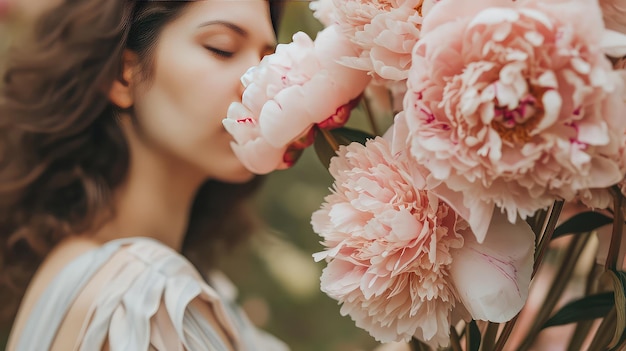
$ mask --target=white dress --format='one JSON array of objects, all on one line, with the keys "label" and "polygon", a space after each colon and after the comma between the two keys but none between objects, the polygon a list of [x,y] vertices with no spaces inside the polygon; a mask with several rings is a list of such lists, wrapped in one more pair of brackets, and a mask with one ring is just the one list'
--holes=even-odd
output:
[{"label": "white dress", "polygon": [[[42,294],[27,321],[16,344],[16,351],[40,351],[49,350],[60,326],[75,300],[83,289],[99,280],[105,279],[104,288],[99,290],[90,307],[73,350],[100,350],[106,343],[110,351],[170,350],[177,351],[226,351],[230,349],[227,345],[232,344],[237,351],[288,351],[287,346],[273,337],[255,328],[233,302],[226,289],[219,289],[220,282],[208,284],[186,258],[158,241],[146,238],[129,238],[109,242],[80,256],[65,267]],[[231,341],[224,340],[195,307],[197,303],[205,303],[211,306],[219,323]]]}]

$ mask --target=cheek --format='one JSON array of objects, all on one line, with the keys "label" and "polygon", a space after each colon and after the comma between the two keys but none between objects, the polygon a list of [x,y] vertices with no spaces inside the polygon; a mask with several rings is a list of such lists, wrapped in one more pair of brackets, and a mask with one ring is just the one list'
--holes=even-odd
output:
[{"label": "cheek", "polygon": [[213,66],[204,64],[208,67],[199,67],[195,70],[190,70],[171,79],[177,81],[167,85],[170,91],[167,95],[171,97],[170,101],[181,113],[180,118],[184,120],[180,123],[189,123],[189,128],[196,131],[200,129],[223,130],[221,121],[225,116],[230,103],[239,99],[238,93],[239,75],[232,72],[234,70],[220,70]]},{"label": "cheek", "polygon": [[225,116],[230,97],[218,80],[211,76],[211,70],[195,69],[197,70],[180,70],[177,74],[173,72],[163,76],[164,80],[154,82],[162,87],[159,98],[153,103],[164,108],[163,112],[158,114],[166,113],[162,118],[167,119],[176,124],[175,129],[184,129],[190,135],[213,133],[218,125],[222,130],[221,121]]},{"label": "cheek", "polygon": [[228,158],[234,157],[230,145],[231,137],[225,130],[221,122],[230,103],[226,94],[213,79],[200,79],[197,75],[187,83],[182,78],[186,75],[179,75],[173,76],[163,75],[158,79],[154,80],[149,90],[137,100],[136,110],[142,132],[151,144],[168,153],[203,168],[211,167],[212,160],[224,162]]},{"label": "cheek", "polygon": [[157,61],[153,79],[142,92],[136,106],[138,117],[148,137],[162,147],[179,156],[195,163],[205,164],[204,159],[221,159],[234,157],[230,145],[231,138],[221,124],[231,102],[240,99],[240,77],[245,69],[236,63],[216,61],[210,57],[208,53],[201,50],[188,50],[175,55],[163,52]]}]

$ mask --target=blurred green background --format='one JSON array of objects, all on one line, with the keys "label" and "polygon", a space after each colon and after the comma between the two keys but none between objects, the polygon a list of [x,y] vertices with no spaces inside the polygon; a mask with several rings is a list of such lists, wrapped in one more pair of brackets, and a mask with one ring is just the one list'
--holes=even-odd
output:
[{"label": "blurred green background", "polygon": [[[254,323],[285,341],[295,351],[372,351],[378,344],[365,332],[355,327],[351,319],[340,315],[338,304],[320,291],[318,281],[325,263],[315,263],[311,257],[313,253],[321,250],[320,239],[312,230],[309,222],[312,212],[318,209],[329,190],[332,180],[327,171],[318,160],[313,150],[309,148],[293,168],[268,175],[265,185],[255,198],[254,203],[264,224],[252,241],[224,259],[220,265],[239,290],[239,301]],[[309,1],[288,0],[286,4],[286,10],[279,35],[279,43],[291,42],[291,36],[298,31],[304,31],[313,37],[322,27],[309,10]],[[15,24],[8,20],[3,21],[0,14],[0,53],[12,36],[11,29]],[[0,331],[0,349],[4,349],[7,331]],[[47,3],[43,0],[29,3]],[[362,114],[357,110],[355,114]]]}]

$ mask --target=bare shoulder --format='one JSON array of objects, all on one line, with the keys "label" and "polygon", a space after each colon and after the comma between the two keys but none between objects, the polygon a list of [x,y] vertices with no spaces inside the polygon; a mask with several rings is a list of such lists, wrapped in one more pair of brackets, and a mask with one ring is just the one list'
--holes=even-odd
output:
[{"label": "bare shoulder", "polygon": [[7,350],[12,350],[15,348],[16,338],[20,336],[23,328],[35,305],[42,294],[64,267],[81,255],[93,249],[98,248],[101,244],[93,240],[87,238],[77,237],[73,237],[65,240],[57,245],[46,258],[39,268],[32,280],[22,300],[10,337]]},{"label": "bare shoulder", "polygon": [[[190,339],[201,340],[209,335],[218,336],[214,341],[229,351],[235,348],[229,343],[239,331],[231,328],[227,311],[219,294],[207,285],[192,265],[176,252],[155,241],[137,238],[107,243],[103,245],[96,241],[76,238],[59,244],[42,265],[32,282],[25,297],[9,342],[9,351],[15,350],[19,340],[31,341],[22,337],[23,333],[51,332],[52,339],[34,340],[36,348],[54,351],[75,349],[86,341],[92,350],[108,350],[109,342],[114,343],[132,341],[133,345],[155,345],[156,349],[182,349],[185,336],[179,333],[185,326],[183,320],[171,317],[170,312],[177,316],[189,313],[198,313],[202,322],[189,328],[198,335]],[[196,295],[184,297],[177,285],[182,282],[195,285]],[[35,309],[42,297],[46,299],[46,311]],[[93,249],[103,249],[84,256],[85,261],[75,261],[83,254]],[[49,287],[53,287],[54,294],[48,296],[45,290]],[[166,263],[175,265],[176,269],[165,268]],[[52,282],[58,276],[60,285]],[[26,324],[30,317],[34,325]],[[61,272],[65,267],[69,267],[69,271]],[[113,317],[116,323],[108,323]],[[53,319],[41,320],[42,316]],[[203,331],[207,326],[211,331]]]}]

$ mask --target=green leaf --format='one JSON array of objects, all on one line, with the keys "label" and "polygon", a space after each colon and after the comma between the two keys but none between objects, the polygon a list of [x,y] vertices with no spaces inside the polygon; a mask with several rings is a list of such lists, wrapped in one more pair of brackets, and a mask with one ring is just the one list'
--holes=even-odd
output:
[{"label": "green leaf", "polygon": [[431,351],[432,349],[426,344],[420,340],[414,337],[413,336],[410,343],[411,351]]},{"label": "green leaf", "polygon": [[580,299],[572,301],[564,306],[543,324],[542,329],[586,320],[588,320],[605,317],[614,305],[614,292],[607,292],[607,293],[603,293],[586,296]]},{"label": "green leaf", "polygon": [[609,345],[612,350],[619,350],[626,342],[626,272],[620,271],[608,271],[607,274],[609,274],[612,279],[615,296],[615,306],[617,314],[616,327],[615,333],[613,339]]},{"label": "green leaf", "polygon": [[375,136],[360,130],[344,127],[338,128],[331,130],[331,132],[335,137],[341,145],[348,145],[352,142],[358,142],[364,145],[368,139],[374,139]]},{"label": "green leaf", "polygon": [[328,169],[329,167],[331,158],[337,155],[334,149],[328,141],[322,134],[318,132],[315,136],[314,143],[314,149],[318,158],[324,167]]},{"label": "green leaf", "polygon": [[318,130],[315,136],[314,143],[314,148],[319,159],[324,166],[324,167],[328,168],[330,164],[330,160],[337,155],[333,143],[337,146],[342,145],[348,145],[353,142],[357,142],[364,145],[368,139],[372,139],[375,137],[363,131],[349,128],[344,127],[338,128],[328,131],[329,130],[322,131]]},{"label": "green leaf", "polygon": [[555,230],[552,239],[569,234],[576,234],[590,232],[602,226],[612,223],[613,219],[605,215],[598,212],[589,211],[577,214],[560,225]]},{"label": "green leaf", "polygon": [[478,328],[475,320],[472,320],[469,325],[469,335],[468,333],[469,340],[468,347],[469,345],[468,351],[478,351],[480,347],[481,341],[481,334],[479,328]]}]

